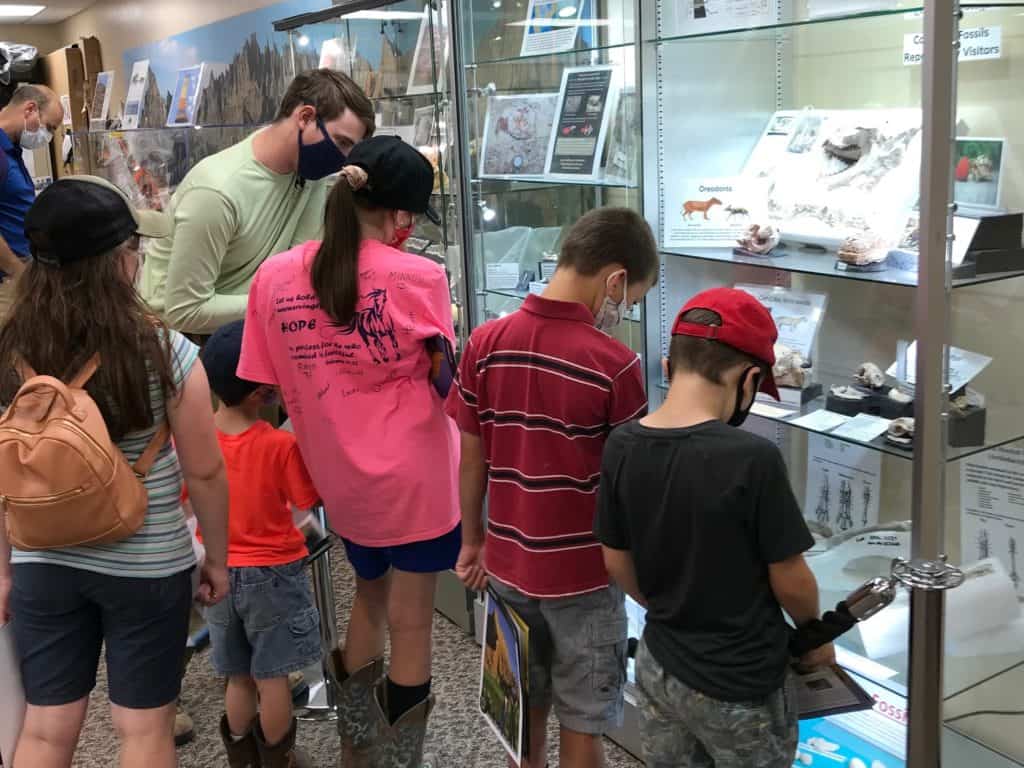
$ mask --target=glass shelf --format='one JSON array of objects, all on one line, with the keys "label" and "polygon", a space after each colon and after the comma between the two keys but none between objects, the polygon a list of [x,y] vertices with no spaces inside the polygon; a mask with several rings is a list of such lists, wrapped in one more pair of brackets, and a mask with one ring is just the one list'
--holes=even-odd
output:
[{"label": "glass shelf", "polygon": [[[775,33],[781,30],[794,29],[822,25],[872,19],[878,19],[905,16],[908,21],[914,21],[924,10],[919,4],[906,7],[857,12],[856,13],[781,21],[774,24],[750,26],[703,32],[655,37],[644,41],[648,44],[659,45],[703,38],[715,38],[733,35],[746,34],[745,40],[755,39],[755,33]],[[994,10],[1018,8],[1024,8],[1024,3],[1012,2],[1010,3],[961,3],[960,8],[965,11],[976,10]]]},{"label": "glass shelf", "polygon": [[554,52],[547,52],[522,56],[509,56],[481,59],[464,64],[467,69],[486,66],[513,63],[527,63],[544,59],[551,59],[556,60],[576,56],[587,56],[604,52],[622,50],[634,46],[633,41],[613,44],[575,48],[567,50]]},{"label": "glass shelf", "polygon": [[[784,244],[773,255],[765,257],[752,257],[735,254],[731,248],[694,248],[690,249],[662,248],[662,254],[686,258],[714,261],[801,274],[813,274],[828,277],[910,287],[917,287],[917,271],[893,269],[877,272],[842,271],[836,268],[837,259],[834,253],[817,249],[788,246]],[[958,288],[1024,277],[1024,269],[1014,271],[984,274],[975,277],[952,280],[952,288]]]},{"label": "glass shelf", "polygon": [[523,175],[515,177],[497,177],[473,178],[472,184],[481,186],[483,194],[494,194],[522,192],[554,186],[569,186],[598,187],[614,189],[639,189],[638,184],[616,176],[602,176],[595,179],[581,178],[581,179],[553,177],[542,175]]},{"label": "glass shelf", "polygon": [[[986,420],[986,442],[981,445],[960,447],[946,446],[946,462],[951,463],[1024,439],[1024,424],[1019,409],[989,403],[987,407]],[[750,416],[813,434],[825,435],[844,442],[863,446],[897,458],[913,460],[915,451],[900,448],[885,442],[884,434],[869,442],[853,440],[835,435],[830,431],[811,429],[791,422],[801,417],[826,408],[826,398],[825,394],[791,410],[770,400],[764,404],[776,409],[786,411],[785,415],[768,415],[752,411]],[[836,381],[831,383],[822,383],[824,394],[828,392],[832,384],[849,383]],[[656,384],[661,391],[667,392],[669,387],[663,379]]]}]

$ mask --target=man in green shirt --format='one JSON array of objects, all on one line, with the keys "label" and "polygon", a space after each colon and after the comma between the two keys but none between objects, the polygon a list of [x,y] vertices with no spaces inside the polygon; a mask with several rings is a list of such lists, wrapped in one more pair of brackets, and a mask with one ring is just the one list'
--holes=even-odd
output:
[{"label": "man in green shirt", "polygon": [[226,323],[244,318],[250,283],[260,265],[270,256],[321,235],[327,192],[326,177],[340,170],[351,147],[374,132],[373,105],[355,83],[345,75],[321,68],[297,76],[288,88],[275,122],[239,143],[203,160],[188,172],[173,196],[169,208],[175,224],[171,236],[148,244],[140,289],[144,298],[175,330],[205,336]]}]

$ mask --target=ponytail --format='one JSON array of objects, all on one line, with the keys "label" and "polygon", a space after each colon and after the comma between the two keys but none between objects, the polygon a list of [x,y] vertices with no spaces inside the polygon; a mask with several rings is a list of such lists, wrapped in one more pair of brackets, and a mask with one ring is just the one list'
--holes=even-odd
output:
[{"label": "ponytail", "polygon": [[344,174],[338,180],[329,196],[326,207],[324,238],[312,264],[311,277],[312,286],[322,308],[335,323],[343,325],[349,322],[355,314],[358,298],[358,260],[361,238],[361,230],[356,208],[358,203]]}]

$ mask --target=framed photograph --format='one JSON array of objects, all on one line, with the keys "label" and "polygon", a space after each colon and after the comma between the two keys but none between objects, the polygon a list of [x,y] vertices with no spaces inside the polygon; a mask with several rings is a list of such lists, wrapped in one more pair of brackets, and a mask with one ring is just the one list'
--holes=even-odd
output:
[{"label": "framed photograph", "polygon": [[98,72],[94,95],[90,112],[90,129],[95,130],[105,130],[108,116],[115,72],[111,71]]},{"label": "framed photograph", "polygon": [[974,210],[988,212],[1000,210],[1002,187],[1002,167],[1006,148],[1004,138],[958,137],[955,141],[954,163],[954,200],[963,212]]},{"label": "framed photograph", "polygon": [[414,113],[413,128],[413,143],[416,147],[431,145],[437,138],[434,133],[435,115],[435,110],[433,106],[429,106],[416,109]]},{"label": "framed photograph", "polygon": [[435,11],[429,16],[429,6],[425,6],[412,62],[407,94],[433,93],[439,90],[439,82],[444,76],[448,53],[449,36],[446,28],[444,15]]},{"label": "framed photograph", "polygon": [[489,100],[485,122],[481,152],[482,162],[481,177],[500,178],[528,175],[540,175],[544,173],[547,152],[555,117],[555,111],[558,98],[558,93],[540,93],[496,96]]},{"label": "framed photograph", "polygon": [[175,88],[171,95],[171,100],[166,126],[171,127],[194,126],[202,89],[205,64],[179,69]]}]

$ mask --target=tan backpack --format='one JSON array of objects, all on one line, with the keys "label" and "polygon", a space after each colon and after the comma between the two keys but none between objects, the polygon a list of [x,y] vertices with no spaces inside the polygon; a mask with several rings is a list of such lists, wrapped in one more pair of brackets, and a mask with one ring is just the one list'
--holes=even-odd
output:
[{"label": "tan backpack", "polygon": [[127,538],[141,529],[148,506],[148,493],[142,482],[170,435],[166,422],[161,427],[133,467],[111,439],[99,407],[83,388],[99,367],[100,359],[95,355],[68,385],[54,377],[37,375],[23,360],[16,365],[24,383],[0,420],[0,508],[4,513],[8,538],[13,547],[24,550],[39,550],[113,542]]}]

